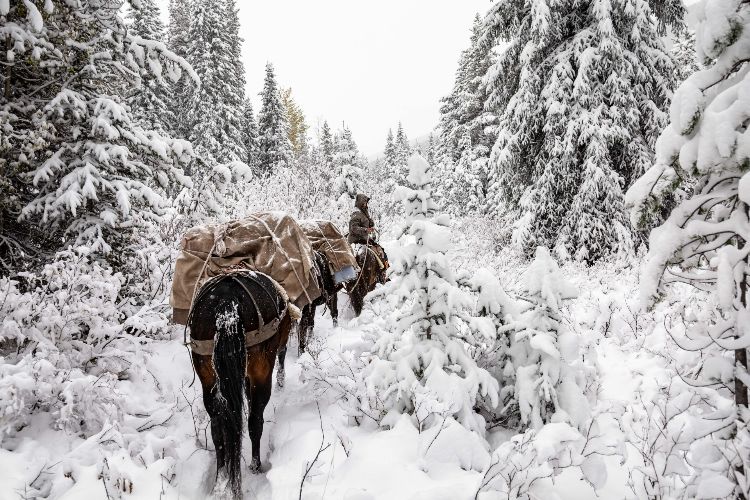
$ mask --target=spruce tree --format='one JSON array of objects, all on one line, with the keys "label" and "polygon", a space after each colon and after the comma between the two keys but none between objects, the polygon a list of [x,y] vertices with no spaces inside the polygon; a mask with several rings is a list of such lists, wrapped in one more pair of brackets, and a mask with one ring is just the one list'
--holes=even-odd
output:
[{"label": "spruce tree", "polygon": [[700,69],[700,65],[696,54],[695,45],[695,33],[689,29],[685,28],[684,30],[672,34],[672,52],[675,62],[675,66],[677,73],[677,82],[683,82],[692,74]]},{"label": "spruce tree", "polygon": [[[151,68],[143,69],[140,75],[140,83],[132,94],[128,96],[128,103],[131,109],[133,118],[145,128],[165,132],[170,132],[175,119],[170,100],[169,84],[174,83],[171,79],[177,79],[180,75],[165,75],[153,73]],[[154,0],[140,0],[138,7],[132,7],[128,13],[129,29],[131,33],[144,39],[162,43],[166,42],[166,29],[161,20],[159,8]],[[149,52],[143,55],[147,67],[153,59],[158,59],[158,54]]]},{"label": "spruce tree", "polygon": [[[235,0],[226,0],[225,9],[227,20],[227,34],[228,44],[232,65],[232,79],[227,93],[228,109],[230,113],[227,117],[228,127],[231,133],[241,132],[246,123],[245,118],[246,105],[245,92],[246,79],[241,51],[243,40],[240,36],[240,25],[238,8]],[[245,148],[244,143],[240,137],[238,141],[235,137],[232,147],[239,147],[238,151],[234,151],[233,154],[239,154],[238,159],[242,160]]]},{"label": "spruce tree", "polygon": [[494,39],[486,35],[486,29],[478,13],[472,27],[470,45],[460,56],[453,89],[450,95],[442,100],[440,123],[439,129],[440,133],[441,158],[449,158],[452,163],[458,162],[460,156],[459,145],[464,133],[468,133],[471,139],[473,151],[472,155],[476,158],[488,158],[494,139],[493,135],[487,133],[487,126],[493,122],[494,115],[485,111],[484,104],[487,99],[487,90],[483,80],[491,64],[491,57]]},{"label": "spruce tree", "polygon": [[[169,0],[169,25],[167,31],[167,45],[172,52],[181,57],[187,59],[188,55],[192,0]],[[172,134],[184,138],[189,135],[189,130],[187,114],[189,110],[186,105],[188,101],[192,86],[186,79],[180,79],[172,85],[168,96],[171,114],[167,117],[171,120],[168,128]]]},{"label": "spruce tree", "polygon": [[240,25],[234,21],[237,16],[232,4],[222,0],[207,0],[195,3],[189,33],[188,60],[200,77],[201,85],[190,92],[187,115],[188,135],[198,155],[202,157],[209,167],[215,164],[242,161],[245,157],[241,119],[244,103],[243,79],[237,84],[239,70],[235,55],[238,36],[235,31]]},{"label": "spruce tree", "polygon": [[343,130],[336,136],[335,147],[336,150],[333,161],[335,175],[334,180],[334,195],[344,203],[350,206],[351,202],[356,196],[361,186],[363,173],[358,150],[353,138],[350,130],[344,126]]},{"label": "spruce tree", "polygon": [[243,128],[242,126],[244,153],[243,161],[255,172],[257,172],[259,159],[258,150],[258,143],[259,135],[257,122],[256,122],[251,101],[245,98],[243,117]]},{"label": "spruce tree", "polygon": [[399,122],[394,142],[394,159],[392,164],[392,175],[396,183],[401,184],[405,184],[408,171],[408,161],[412,153],[412,149],[401,122]]},{"label": "spruce tree", "polygon": [[321,153],[323,165],[329,171],[333,164],[334,150],[334,144],[333,135],[327,121],[324,121],[321,131],[320,142]]},{"label": "spruce tree", "polygon": [[386,167],[389,171],[394,169],[396,164],[396,147],[392,130],[389,128],[384,151],[384,160]]},{"label": "spruce tree", "polygon": [[410,414],[428,427],[440,423],[440,417],[452,417],[467,428],[482,435],[486,432],[484,419],[474,409],[483,398],[489,407],[496,408],[498,401],[498,382],[484,369],[479,367],[468,353],[460,332],[470,331],[477,318],[471,316],[472,298],[458,286],[446,254],[450,246],[450,218],[440,212],[432,196],[432,169],[423,158],[415,155],[409,161],[408,188],[400,186],[393,195],[403,203],[406,219],[401,228],[401,247],[393,266],[392,279],[387,285],[387,294],[395,299],[397,306],[389,319],[388,330],[378,336],[369,352],[364,377],[369,408],[381,416],[380,425],[392,425],[401,414]]},{"label": "spruce tree", "polygon": [[495,3],[485,18],[485,38],[497,38],[508,41],[487,74],[489,94],[484,107],[498,114],[497,138],[489,162],[491,209],[496,215],[509,210],[517,217],[514,240],[528,255],[539,245],[556,249],[557,254],[575,256],[589,263],[612,254],[627,254],[633,247],[633,236],[624,213],[623,192],[651,163],[657,132],[662,128],[674,81],[674,67],[662,39],[661,26],[681,24],[679,0],[668,0],[655,11],[647,1],[591,0],[581,4],[532,2],[515,0]]},{"label": "spruce tree", "polygon": [[[117,261],[122,258],[128,236],[138,229],[138,220],[158,220],[164,209],[163,191],[173,180],[184,181],[179,164],[191,154],[189,144],[144,128],[132,119],[124,102],[113,90],[116,85],[132,85],[146,67],[156,74],[163,73],[192,72],[187,64],[168,51],[162,43],[136,36],[128,30],[120,13],[122,2],[96,4],[75,2],[57,3],[47,2],[42,8],[31,2],[0,3],[0,26],[13,26],[16,43],[0,53],[3,70],[0,79],[3,97],[0,113],[3,132],[0,142],[0,181],[3,185],[3,194],[0,198],[0,257],[5,267],[10,267],[17,252],[22,251],[28,256],[54,252],[71,244],[86,245],[89,250]],[[108,54],[98,58],[91,54]]]},{"label": "spruce tree", "polygon": [[262,107],[258,118],[259,136],[259,159],[260,171],[267,176],[277,167],[288,166],[292,164],[292,146],[289,140],[289,126],[279,90],[277,86],[273,65],[269,62],[266,66],[266,75],[262,95]]}]

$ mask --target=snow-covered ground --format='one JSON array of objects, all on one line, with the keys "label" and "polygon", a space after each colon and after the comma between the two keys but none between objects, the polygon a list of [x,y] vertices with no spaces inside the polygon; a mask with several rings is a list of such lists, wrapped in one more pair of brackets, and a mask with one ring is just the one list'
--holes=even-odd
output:
[{"label": "snow-covered ground", "polygon": [[[121,498],[144,499],[160,498],[205,499],[215,484],[214,456],[198,381],[193,382],[193,374],[186,349],[182,346],[182,329],[174,327],[172,339],[145,342],[138,366],[132,368],[130,379],[119,381],[115,389],[127,402],[121,422],[110,422],[101,432],[87,439],[50,428],[48,414],[37,413],[0,453],[0,500],[36,497],[35,491],[54,499]],[[494,449],[514,434],[501,428],[490,431],[485,441],[458,425],[428,429],[421,433],[406,416],[388,430],[354,425],[333,394],[313,390],[312,383],[303,381],[294,338],[287,359],[286,386],[276,389],[266,410],[262,445],[263,473],[243,475],[246,498],[290,499],[301,498],[362,499],[400,498],[409,499],[473,499]],[[637,319],[629,309],[634,306],[637,286],[633,269],[563,267],[563,271],[582,292],[569,308],[567,318],[579,336],[587,356],[595,358],[600,377],[598,411],[605,412],[638,404],[639,396],[647,399],[665,373],[665,360],[659,355],[666,341],[664,335],[643,333],[655,324],[646,317]],[[606,457],[607,479],[597,494],[574,468],[568,469],[539,489],[569,500],[626,497],[628,470],[637,463],[637,452],[631,449],[623,466],[621,457]],[[345,297],[341,297],[341,324],[334,328],[327,313],[319,314],[311,350],[319,356],[359,348],[364,324],[351,318]],[[524,268],[511,261],[497,261],[496,269],[511,293]],[[608,437],[622,441],[618,420],[604,415],[600,420]],[[245,461],[250,455],[250,439],[244,438]]]}]

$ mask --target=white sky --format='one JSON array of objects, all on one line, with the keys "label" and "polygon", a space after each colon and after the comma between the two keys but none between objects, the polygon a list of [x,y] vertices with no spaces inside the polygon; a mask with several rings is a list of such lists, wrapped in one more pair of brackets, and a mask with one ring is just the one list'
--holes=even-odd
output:
[{"label": "white sky", "polygon": [[[266,61],[274,63],[280,85],[292,88],[295,99],[304,110],[309,125],[314,128],[318,120],[327,119],[334,130],[346,121],[362,153],[370,155],[381,151],[389,127],[395,128],[401,120],[410,139],[426,135],[438,121],[439,99],[450,92],[460,51],[468,46],[471,26],[475,12],[484,13],[491,5],[489,0],[240,0],[241,35],[244,39],[243,58],[248,81],[247,90],[258,110],[258,94],[262,88]],[[167,0],[162,0],[162,8],[166,10]]]}]

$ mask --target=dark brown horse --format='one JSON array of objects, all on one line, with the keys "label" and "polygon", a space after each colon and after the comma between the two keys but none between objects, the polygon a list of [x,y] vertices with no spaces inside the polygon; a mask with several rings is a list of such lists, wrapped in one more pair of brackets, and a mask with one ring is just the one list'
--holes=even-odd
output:
[{"label": "dark brown horse", "polygon": [[244,271],[214,277],[202,286],[195,299],[188,320],[190,331],[193,363],[203,389],[203,401],[211,421],[211,432],[216,452],[217,474],[225,476],[234,496],[241,499],[241,453],[244,422],[244,398],[248,404],[248,429],[252,447],[251,471],[260,471],[260,442],[264,424],[263,413],[271,395],[273,369],[277,352],[287,341],[291,324],[286,300],[272,279],[261,273]]},{"label": "dark brown horse", "polygon": [[[387,258],[382,249],[367,245],[361,245],[356,257],[360,272],[357,279],[346,284],[346,289],[348,294],[356,316],[361,314],[364,303],[364,298],[369,292],[373,290],[378,283],[383,284],[386,280],[386,275],[385,270],[381,264],[387,262]],[[382,252],[382,256],[378,254]]]},{"label": "dark brown horse", "polygon": [[[301,355],[307,348],[307,343],[315,326],[315,311],[319,306],[326,305],[331,312],[331,318],[333,318],[334,326],[338,321],[338,291],[342,289],[344,285],[337,285],[333,277],[333,272],[331,269],[330,263],[324,253],[315,251],[315,268],[321,295],[303,308],[298,330],[299,341],[298,350]],[[278,361],[282,361],[280,357]]]}]

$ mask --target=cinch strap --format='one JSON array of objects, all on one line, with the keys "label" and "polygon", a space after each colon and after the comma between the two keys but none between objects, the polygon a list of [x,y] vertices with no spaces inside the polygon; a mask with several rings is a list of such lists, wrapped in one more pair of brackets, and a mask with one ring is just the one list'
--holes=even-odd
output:
[{"label": "cinch strap", "polygon": [[[257,345],[273,337],[277,331],[280,321],[279,317],[267,324],[264,324],[258,329],[246,332],[245,336],[247,348]],[[215,344],[215,339],[205,340],[201,340],[191,339],[188,344],[194,354],[205,356],[212,356]]]}]

